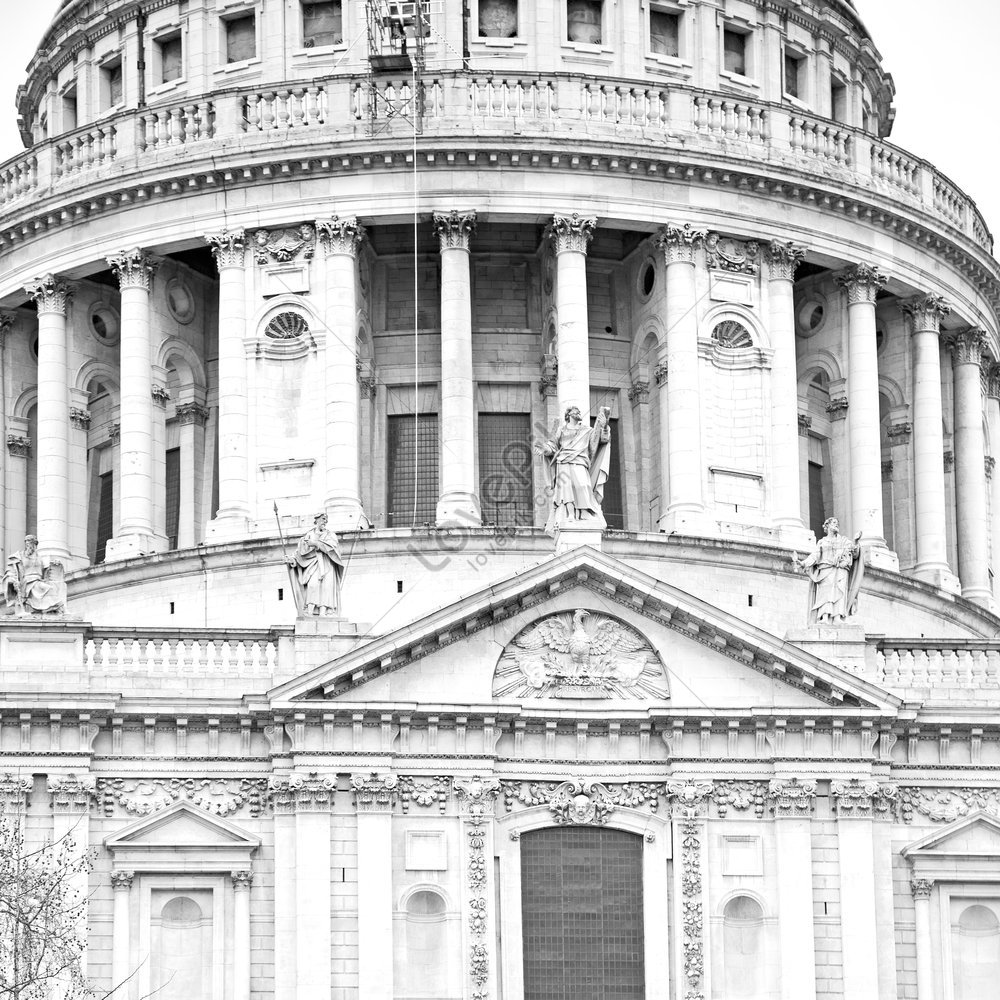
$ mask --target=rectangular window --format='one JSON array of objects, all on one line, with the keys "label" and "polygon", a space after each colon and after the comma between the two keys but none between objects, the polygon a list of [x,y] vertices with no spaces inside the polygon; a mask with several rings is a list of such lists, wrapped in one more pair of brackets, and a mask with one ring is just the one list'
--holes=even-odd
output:
[{"label": "rectangular window", "polygon": [[505,38],[518,37],[518,0],[479,0],[479,37],[492,37]]},{"label": "rectangular window", "polygon": [[77,93],[75,87],[71,91],[67,91],[63,97],[63,118],[62,123],[64,132],[75,130],[78,124],[78,116]]},{"label": "rectangular window", "polygon": [[602,0],[567,0],[567,38],[571,42],[600,45],[603,40],[602,24],[603,18],[603,5]]},{"label": "rectangular window", "polygon": [[602,510],[609,529],[624,530],[625,526],[624,519],[622,478],[621,480],[622,457],[620,450],[620,438],[618,429],[619,421],[615,419],[610,419],[609,426],[611,432],[610,449],[610,465],[608,479],[604,486]]},{"label": "rectangular window", "polygon": [[96,539],[95,564],[102,563],[105,559],[107,541],[113,536],[114,526],[113,487],[113,472],[106,472],[100,476]]},{"label": "rectangular window", "polygon": [[387,438],[387,504],[386,527],[407,527],[435,523],[439,486],[439,460],[438,415],[422,413],[388,417]]},{"label": "rectangular window", "polygon": [[123,76],[121,59],[115,61],[104,65],[101,69],[101,98],[102,110],[107,110],[115,107],[123,101]]},{"label": "rectangular window", "polygon": [[819,539],[823,537],[823,524],[827,517],[823,489],[823,466],[817,463],[808,462],[808,471],[809,525]]},{"label": "rectangular window", "polygon": [[747,76],[747,35],[734,30],[724,29],[723,37],[724,59],[724,70],[729,73]]},{"label": "rectangular window", "polygon": [[784,93],[797,99],[801,98],[802,69],[804,64],[804,59],[785,49],[784,58]]},{"label": "rectangular window", "polygon": [[531,526],[534,520],[532,496],[532,444],[529,414],[481,413],[478,419],[478,447],[480,482],[480,500],[484,524],[493,524],[501,526]]},{"label": "rectangular window", "polygon": [[180,511],[180,447],[166,450],[165,473],[166,511],[165,516],[169,550],[177,549],[178,543],[179,515]]},{"label": "rectangular window", "polygon": [[183,77],[183,51],[182,38],[179,34],[157,41],[160,61],[160,83],[166,83]]},{"label": "rectangular window", "polygon": [[680,15],[655,9],[650,10],[650,49],[652,53],[677,58],[680,53]]},{"label": "rectangular window", "polygon": [[842,82],[835,79],[831,85],[831,117],[835,120],[841,123],[847,123],[848,115],[848,90],[846,85]]},{"label": "rectangular window", "polygon": [[342,19],[342,0],[322,0],[322,2],[303,3],[302,8],[303,36],[303,47],[308,48],[338,45],[343,42]]},{"label": "rectangular window", "polygon": [[256,19],[255,14],[251,13],[224,21],[226,49],[226,63],[230,64],[245,61],[256,57]]}]

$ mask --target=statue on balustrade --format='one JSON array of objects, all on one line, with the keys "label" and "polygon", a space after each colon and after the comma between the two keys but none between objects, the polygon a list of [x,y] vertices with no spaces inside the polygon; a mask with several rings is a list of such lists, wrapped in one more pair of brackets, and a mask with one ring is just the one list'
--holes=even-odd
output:
[{"label": "statue on balustrade", "polygon": [[30,534],[26,536],[23,549],[15,552],[8,557],[2,583],[6,607],[14,607],[18,616],[33,614],[59,614],[64,612],[67,599],[64,568],[61,562],[44,562],[37,551],[38,543],[36,536]]},{"label": "statue on balustrade", "polygon": [[313,616],[332,616],[339,612],[341,583],[346,569],[341,553],[337,534],[327,528],[328,519],[326,514],[321,512],[314,519],[314,527],[299,539],[294,556],[288,562],[290,579],[297,610],[300,615]]},{"label": "statue on balustrade", "polygon": [[838,624],[857,614],[857,610],[864,565],[860,544],[861,531],[851,540],[840,535],[838,518],[832,517],[823,522],[825,537],[819,540],[814,551],[802,560],[793,552],[792,561],[796,569],[807,571],[811,582],[809,602],[809,624]]},{"label": "statue on balustrade", "polygon": [[538,449],[548,465],[552,500],[551,512],[546,527],[547,533],[554,534],[556,529],[571,523],[582,524],[590,522],[594,528],[606,527],[602,511],[603,493],[610,469],[610,444],[609,407],[601,407],[593,427],[585,426],[580,408],[571,405],[566,411],[562,424],[556,424],[549,438],[541,442]]}]

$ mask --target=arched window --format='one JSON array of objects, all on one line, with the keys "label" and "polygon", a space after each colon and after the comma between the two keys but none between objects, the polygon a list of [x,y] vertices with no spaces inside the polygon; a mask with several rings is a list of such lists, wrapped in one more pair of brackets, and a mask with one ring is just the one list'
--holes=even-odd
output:
[{"label": "arched window", "polygon": [[452,972],[452,959],[456,943],[449,940],[449,924],[446,901],[439,892],[429,889],[419,889],[410,894],[404,901],[401,939],[396,950],[396,980],[400,985],[400,992],[407,997],[441,1000],[446,997],[459,996],[461,991]]},{"label": "arched window", "polygon": [[952,925],[952,945],[955,992],[955,1000],[993,1000],[997,995],[997,983],[1000,978],[1000,922],[994,908],[980,904],[965,906]]},{"label": "arched window", "polygon": [[729,1000],[737,998],[761,998],[765,996],[762,971],[764,964],[764,915],[760,904],[750,896],[741,895],[728,900],[723,912],[723,937],[725,997]]},{"label": "arched window", "polygon": [[743,324],[736,320],[729,319],[720,322],[713,328],[711,336],[718,346],[725,349],[739,349],[750,348],[754,346],[752,334]]}]

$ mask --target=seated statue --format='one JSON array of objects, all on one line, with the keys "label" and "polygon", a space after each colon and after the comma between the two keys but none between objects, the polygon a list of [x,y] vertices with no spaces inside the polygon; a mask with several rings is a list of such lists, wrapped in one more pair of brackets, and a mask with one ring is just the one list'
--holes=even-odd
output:
[{"label": "seated statue", "polygon": [[340,587],[345,568],[336,533],[327,529],[328,518],[324,512],[314,518],[314,527],[299,539],[294,557],[289,560],[289,573],[297,610],[300,615],[331,616],[339,613],[340,599]]},{"label": "seated statue", "polygon": [[59,562],[43,563],[37,551],[38,541],[34,535],[26,535],[23,549],[12,554],[7,558],[6,567],[2,582],[6,607],[15,607],[17,615],[65,612],[66,590],[63,565]]},{"label": "seated statue", "polygon": [[809,606],[809,624],[840,624],[856,614],[864,565],[859,543],[861,532],[852,540],[840,535],[838,518],[830,517],[824,523],[825,537],[819,540],[814,551],[803,560],[793,553],[792,562],[796,569],[807,571],[811,580]]}]

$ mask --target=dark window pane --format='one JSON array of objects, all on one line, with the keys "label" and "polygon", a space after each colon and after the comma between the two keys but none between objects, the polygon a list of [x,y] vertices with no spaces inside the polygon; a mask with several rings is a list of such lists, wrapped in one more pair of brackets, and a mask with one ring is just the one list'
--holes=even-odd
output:
[{"label": "dark window pane", "polygon": [[105,558],[107,541],[113,536],[114,524],[113,491],[113,472],[108,472],[100,475],[100,484],[95,559],[95,563],[102,563]]},{"label": "dark window pane", "polygon": [[388,466],[386,527],[407,527],[435,522],[439,487],[438,414],[389,416],[387,439]]},{"label": "dark window pane", "polygon": [[724,67],[727,72],[746,76],[746,36],[739,32],[724,30]]},{"label": "dark window pane", "polygon": [[168,82],[183,77],[182,40],[179,35],[165,40],[160,43],[161,67],[161,82]]},{"label": "dark window pane", "polygon": [[254,58],[256,54],[256,43],[255,16],[252,15],[225,21],[226,40],[226,57],[227,63],[234,63]]},{"label": "dark window pane", "polygon": [[800,97],[799,90],[799,73],[800,61],[790,53],[786,52],[784,58],[784,65],[785,81],[784,85],[785,93],[796,98]]},{"label": "dark window pane", "polygon": [[534,521],[532,495],[532,446],[529,414],[498,414],[484,413],[479,415],[478,432],[480,483],[480,499],[484,523],[508,526],[530,526]]},{"label": "dark window pane", "polygon": [[177,548],[178,540],[180,497],[180,448],[168,449],[166,455],[165,481],[166,485],[166,530],[168,538],[168,548],[172,550]]},{"label": "dark window pane", "polygon": [[27,472],[25,522],[27,534],[37,534],[37,444],[38,440],[37,425],[37,406],[32,406],[28,412],[27,419],[27,435],[31,443],[27,453]]},{"label": "dark window pane", "polygon": [[635,834],[592,827],[569,826],[528,832],[521,835],[522,915],[524,978],[524,1000],[643,1000],[645,993],[642,875],[642,838]]},{"label": "dark window pane", "polygon": [[123,93],[123,76],[121,62],[108,67],[104,71],[106,75],[108,91],[108,107],[114,107],[122,101]]},{"label": "dark window pane", "polygon": [[824,501],[822,477],[823,467],[817,463],[809,462],[808,467],[809,523],[809,527],[813,530],[818,538],[823,538],[823,523],[826,519],[826,510]]},{"label": "dark window pane", "polygon": [[343,40],[342,25],[342,9],[340,0],[326,0],[322,2],[303,4],[303,37],[304,47],[308,48],[340,44]]},{"label": "dark window pane", "polygon": [[592,44],[602,44],[602,0],[568,0],[567,7],[567,36],[569,41]]},{"label": "dark window pane", "polygon": [[484,37],[516,37],[518,33],[518,7],[517,0],[480,0],[479,7],[479,36]]},{"label": "dark window pane", "polygon": [[675,57],[679,57],[679,15],[653,10],[650,13],[650,48],[653,53]]},{"label": "dark window pane", "polygon": [[609,475],[604,487],[602,510],[608,527],[612,529],[621,530],[625,529],[621,470],[622,466],[620,450],[620,438],[618,428],[619,420],[612,419],[608,421],[611,434],[610,448],[611,447]]}]

